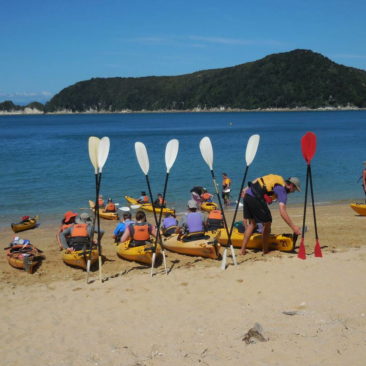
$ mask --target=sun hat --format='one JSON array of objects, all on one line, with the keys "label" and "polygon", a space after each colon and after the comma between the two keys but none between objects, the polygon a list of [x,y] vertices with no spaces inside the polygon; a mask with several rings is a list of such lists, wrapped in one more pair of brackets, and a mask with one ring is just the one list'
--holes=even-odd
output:
[{"label": "sun hat", "polygon": [[197,208],[197,204],[195,200],[189,200],[187,204],[188,208],[194,209],[192,208]]},{"label": "sun hat", "polygon": [[79,223],[87,223],[88,221],[90,222],[92,221],[91,216],[87,213],[83,212],[85,213],[80,214],[76,219],[76,222]]},{"label": "sun hat", "polygon": [[71,211],[67,211],[64,215],[64,222],[67,223],[69,222],[71,218],[78,216],[78,214]]},{"label": "sun hat", "polygon": [[290,177],[288,180],[288,182],[293,183],[297,191],[301,192],[301,186],[299,178],[295,177]]}]

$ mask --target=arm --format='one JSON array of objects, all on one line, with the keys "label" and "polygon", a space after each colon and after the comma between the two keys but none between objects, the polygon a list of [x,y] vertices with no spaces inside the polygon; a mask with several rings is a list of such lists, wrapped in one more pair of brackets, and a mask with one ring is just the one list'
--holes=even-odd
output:
[{"label": "arm", "polygon": [[69,248],[66,237],[70,235],[71,233],[71,228],[67,228],[60,233],[59,234],[59,239],[61,244],[64,249],[68,249]]},{"label": "arm", "polygon": [[295,234],[300,235],[301,233],[299,227],[294,224],[289,216],[287,212],[286,206],[287,205],[281,202],[279,204],[279,208],[280,214],[282,218],[288,225],[291,228]]},{"label": "arm", "polygon": [[127,226],[121,238],[121,242],[123,242],[127,241],[130,237],[130,231],[128,226]]}]

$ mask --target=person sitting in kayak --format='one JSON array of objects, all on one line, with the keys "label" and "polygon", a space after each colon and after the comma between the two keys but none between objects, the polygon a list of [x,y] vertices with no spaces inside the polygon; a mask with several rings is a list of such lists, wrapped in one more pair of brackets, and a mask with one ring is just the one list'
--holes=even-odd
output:
[{"label": "person sitting in kayak", "polygon": [[224,226],[223,216],[221,210],[211,210],[208,215],[206,224],[207,230],[216,230],[220,228],[223,228]]},{"label": "person sitting in kayak", "polygon": [[170,213],[166,213],[165,217],[161,226],[163,235],[166,236],[166,237],[171,235],[176,232],[178,224],[178,222],[175,216],[176,215],[174,215]]},{"label": "person sitting in kayak", "polygon": [[146,221],[146,214],[142,211],[137,211],[135,218],[135,223],[130,223],[126,228],[121,238],[121,242],[126,242],[124,241],[130,240],[129,247],[133,247],[145,245],[148,242],[150,242],[150,235],[156,236],[156,228],[154,227]]},{"label": "person sitting in kayak", "polygon": [[108,201],[104,211],[107,212],[116,212],[116,206],[113,202],[111,198],[108,198]]},{"label": "person sitting in kayak", "polygon": [[212,202],[212,199],[213,195],[206,191],[202,194],[201,193],[201,198],[203,202]]},{"label": "person sitting in kayak", "polygon": [[60,250],[63,248],[63,247],[60,240],[59,239],[59,234],[66,229],[71,226],[75,223],[75,220],[78,215],[78,214],[71,211],[67,211],[64,215],[64,216],[61,222],[61,227],[60,225],[59,231],[57,235],[58,242]]},{"label": "person sitting in kayak", "polygon": [[146,196],[146,192],[142,191],[141,194],[141,195],[136,201],[141,204],[149,203],[149,199],[147,195]]},{"label": "person sitting in kayak", "polygon": [[103,199],[103,196],[101,195],[100,194],[98,200],[99,208],[103,208],[105,207],[105,203]]},{"label": "person sitting in kayak", "polygon": [[[90,248],[93,231],[93,226],[91,216],[87,213],[82,213],[81,215],[76,217],[74,224],[64,230],[59,234],[59,238],[63,248],[73,251],[83,250],[85,248]],[[100,230],[101,238],[105,232],[103,230]],[[94,227],[94,232],[98,232],[95,229]]]},{"label": "person sitting in kayak", "polygon": [[122,215],[121,220],[117,225],[113,233],[113,238],[115,239],[115,243],[119,243],[121,240],[121,238],[126,229],[126,227],[135,222],[132,219],[131,213],[127,212]]},{"label": "person sitting in kayak", "polygon": [[252,182],[249,182],[248,187],[245,188],[242,193],[244,205],[243,208],[244,218],[248,223],[245,230],[243,242],[240,253],[246,255],[246,246],[258,223],[263,223],[263,229],[262,237],[263,243],[263,254],[268,253],[268,237],[271,231],[272,215],[267,205],[272,203],[276,199],[279,203],[279,209],[281,217],[290,227],[297,236],[301,234],[299,227],[294,224],[287,212],[286,208],[287,198],[288,194],[297,191],[301,191],[300,180],[296,177],[291,177],[285,180],[281,175],[270,174],[256,179]]},{"label": "person sitting in kayak", "polygon": [[160,192],[157,196],[157,198],[154,202],[154,207],[161,208],[165,208],[166,206],[166,202],[164,198],[163,200],[163,196]]},{"label": "person sitting in kayak", "polygon": [[178,226],[177,232],[179,236],[196,233],[203,236],[205,229],[205,216],[200,212],[198,210],[198,206],[195,200],[189,200],[187,204],[188,208],[188,212],[183,216],[179,223],[179,228]]}]

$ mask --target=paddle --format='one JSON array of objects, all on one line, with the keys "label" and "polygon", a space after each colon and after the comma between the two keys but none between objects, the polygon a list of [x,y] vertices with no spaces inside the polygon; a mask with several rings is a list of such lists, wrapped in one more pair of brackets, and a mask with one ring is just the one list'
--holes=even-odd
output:
[{"label": "paddle", "polygon": [[[94,168],[95,172],[96,195],[96,203],[98,200],[98,154],[100,139],[94,136],[90,136],[88,142],[88,151],[90,160]],[[94,234],[94,230],[96,218],[97,213],[95,212],[93,223],[91,240],[89,253],[87,261],[87,276],[86,281],[88,285],[88,282],[90,269],[91,259],[92,245]]]},{"label": "paddle", "polygon": [[[213,150],[210,138],[206,136],[202,138],[199,145],[202,156],[209,168],[211,173],[213,183],[223,217],[224,223],[228,238],[228,245],[230,245],[231,252],[234,264],[237,265],[234,249],[232,245],[228,227],[220,196],[213,169]],[[221,265],[222,270],[226,268],[222,266]],[[225,265],[226,267],[226,259],[225,261]]]},{"label": "paddle", "polygon": [[[158,222],[154,205],[153,204],[153,197],[152,193],[149,179],[148,175],[149,169],[149,160],[147,151],[145,145],[141,142],[135,142],[135,151],[138,162],[142,171],[145,175],[146,180],[152,205],[155,222],[158,228]],[[157,237],[155,241],[154,250],[152,259],[151,276],[153,275],[153,270],[155,261],[157,245],[157,241],[159,232],[156,233]],[[162,251],[165,267],[166,272],[167,274],[164,248],[162,248]]]},{"label": "paddle", "polygon": [[[103,137],[100,141],[99,145],[98,154],[98,164],[99,176],[97,188],[97,197],[99,197],[99,194],[103,168],[107,160],[109,154],[110,146],[110,141],[109,137]],[[97,198],[95,205],[95,210],[97,213],[97,235],[98,256],[99,270],[99,278],[102,283],[102,252],[101,245],[100,224],[99,205],[99,201]]]},{"label": "paddle", "polygon": [[[167,189],[167,185],[170,172],[170,170],[174,164],[178,153],[179,147],[179,141],[176,139],[172,139],[167,143],[165,151],[166,174],[163,192],[163,204],[165,201],[166,193]],[[158,236],[160,239],[161,246],[163,247],[162,242],[162,240],[160,232],[160,228],[163,210],[161,207],[160,211],[157,230],[158,232],[157,238]],[[164,263],[165,267],[166,270],[166,263]]]},{"label": "paddle", "polygon": [[314,195],[312,179],[311,166],[311,161],[315,153],[316,149],[316,135],[312,132],[308,132],[302,137],[301,142],[302,153],[307,165],[307,169],[306,184],[305,195],[304,212],[302,234],[302,238],[298,254],[298,258],[302,259],[306,259],[306,255],[304,242],[305,224],[306,211],[307,199],[308,183],[310,182],[310,187],[312,203],[314,223],[316,242],[314,250],[315,257],[322,257],[322,253],[319,241],[317,227],[315,207],[314,200]]},{"label": "paddle", "polygon": [[[248,170],[255,157],[259,145],[260,137],[257,133],[254,135],[250,136],[246,148],[245,158],[246,162],[246,167],[239,192],[238,198],[236,202],[236,206],[230,230],[228,242],[231,241],[231,237],[233,230],[236,217],[238,209],[240,203],[241,195],[245,182],[247,175]],[[222,265],[222,269],[226,269],[226,253],[227,249],[225,246],[223,257]]]}]

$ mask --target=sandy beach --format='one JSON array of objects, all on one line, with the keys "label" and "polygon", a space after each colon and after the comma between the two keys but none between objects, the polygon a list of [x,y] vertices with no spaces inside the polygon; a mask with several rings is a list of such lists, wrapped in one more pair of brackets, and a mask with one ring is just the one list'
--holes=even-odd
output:
[{"label": "sandy beach", "polygon": [[[317,206],[318,231],[324,258],[315,258],[313,252],[315,241],[312,216],[309,210],[307,220],[308,231],[305,236],[307,260],[301,260],[293,253],[272,252],[266,256],[251,251],[246,256],[238,256],[238,266],[233,266],[229,257],[227,270],[221,271],[219,261],[166,252],[169,274],[165,275],[162,265],[158,268],[154,277],[150,278],[150,269],[136,263],[125,261],[117,257],[111,236],[116,222],[102,221],[102,228],[106,231],[103,241],[103,253],[106,259],[103,265],[104,283],[98,282],[98,271],[93,271],[91,284],[87,285],[85,272],[66,266],[62,261],[55,237],[58,225],[42,226],[42,214],[40,227],[18,234],[44,251],[46,258],[33,275],[9,267],[4,254],[0,259],[1,279],[0,283],[1,364],[6,366],[27,365],[221,365],[363,365],[366,354],[366,245],[363,237],[366,217],[356,215],[347,203]],[[277,208],[273,207],[274,221],[272,231],[276,233],[288,233],[289,229],[279,217]],[[245,343],[245,334],[258,322],[262,328],[263,339],[249,338],[253,343]],[[302,225],[302,206],[288,206],[289,214],[298,225]],[[10,228],[0,229],[0,238],[5,248],[14,235]]]}]

